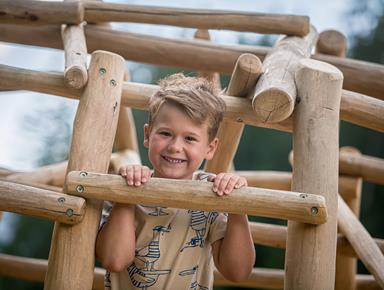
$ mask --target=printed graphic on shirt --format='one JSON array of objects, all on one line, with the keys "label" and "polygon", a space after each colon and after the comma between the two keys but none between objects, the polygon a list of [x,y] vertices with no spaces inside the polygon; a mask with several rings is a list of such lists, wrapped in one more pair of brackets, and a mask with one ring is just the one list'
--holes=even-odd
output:
[{"label": "printed graphic on shirt", "polygon": [[104,278],[104,290],[110,290],[111,288],[111,284],[110,275],[111,275],[109,271],[106,271]]},{"label": "printed graphic on shirt", "polygon": [[204,237],[206,232],[207,226],[213,223],[219,214],[216,212],[212,212],[196,211],[190,210],[187,212],[191,213],[191,225],[190,223],[191,228],[195,231],[196,235],[196,236],[192,237],[191,240],[187,242],[185,246],[179,251],[182,252],[187,248],[195,247],[199,246],[200,248],[204,247],[205,239]]},{"label": "printed graphic on shirt", "polygon": [[148,215],[155,216],[160,216],[167,215],[169,214],[162,209],[166,209],[166,207],[152,206],[140,205],[144,208],[147,208],[154,211],[147,213]]},{"label": "printed graphic on shirt", "polygon": [[194,275],[194,281],[191,283],[190,288],[190,289],[197,290],[209,290],[209,288],[198,284],[196,276],[197,276],[198,265],[197,265],[193,267],[193,268],[181,271],[180,273],[179,271],[179,275],[182,276]]},{"label": "printed graphic on shirt", "polygon": [[131,280],[132,285],[138,288],[145,290],[154,285],[157,281],[160,275],[170,274],[171,270],[150,270],[140,269],[138,269],[134,262],[127,270]]},{"label": "printed graphic on shirt", "polygon": [[157,226],[153,228],[153,237],[149,244],[141,249],[137,249],[135,255],[135,257],[144,263],[145,263],[145,270],[154,271],[155,271],[154,267],[154,263],[160,258],[160,235],[164,233],[164,232],[168,232],[170,231],[170,227]]}]

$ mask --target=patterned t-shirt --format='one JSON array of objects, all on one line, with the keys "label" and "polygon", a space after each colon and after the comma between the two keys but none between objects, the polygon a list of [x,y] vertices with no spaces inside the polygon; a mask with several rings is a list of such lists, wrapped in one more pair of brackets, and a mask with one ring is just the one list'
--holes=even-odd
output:
[{"label": "patterned t-shirt", "polygon": [[[216,212],[207,212],[196,210],[189,210],[152,206],[136,205],[135,209],[136,243],[136,251],[134,263],[125,270],[118,273],[107,273],[105,279],[105,289],[111,290],[146,289],[167,289],[171,290],[194,289],[212,289],[214,264],[210,244],[224,237],[227,218],[225,214]],[[202,180],[207,179],[207,174],[201,173],[196,175],[195,179]]]}]

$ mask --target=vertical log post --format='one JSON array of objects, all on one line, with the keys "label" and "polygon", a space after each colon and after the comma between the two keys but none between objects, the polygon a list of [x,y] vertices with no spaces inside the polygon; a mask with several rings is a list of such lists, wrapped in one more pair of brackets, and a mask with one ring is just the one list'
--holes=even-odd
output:
[{"label": "vertical log post", "polygon": [[274,123],[282,121],[288,118],[293,112],[295,104],[297,92],[294,77],[300,60],[304,58],[309,58],[313,47],[317,38],[317,32],[312,25],[309,33],[304,37],[288,36],[283,38],[277,42],[273,50],[268,53],[263,62],[263,67],[264,73],[260,78],[256,86],[255,93],[253,97],[252,105],[258,120],[268,123]]},{"label": "vertical log post", "polygon": [[[124,59],[118,55],[102,51],[95,51],[92,55],[89,71],[89,78],[88,83],[80,100],[74,123],[74,127],[67,171],[80,170],[94,171],[102,173],[107,172],[112,150],[112,147],[117,125],[125,64]],[[87,200],[87,209],[83,220],[80,224],[73,226],[55,223],[49,258],[49,265],[44,286],[44,290],[87,290],[92,288],[94,261],[94,245],[101,212],[102,201]],[[67,188],[64,184],[64,193]]]},{"label": "vertical log post", "polygon": [[[139,149],[134,118],[131,108],[125,106],[121,106],[120,111],[116,134],[114,145],[114,149],[118,152],[124,150],[132,150],[138,153]],[[129,81],[129,74],[127,70],[124,76],[124,81]]]},{"label": "vertical log post", "polygon": [[[216,173],[229,171],[243,131],[244,125],[240,119],[237,123],[224,120],[220,126],[218,132],[219,144],[216,152],[214,158],[206,163],[205,170],[208,172]],[[237,61],[226,93],[231,96],[246,97],[248,92],[255,86],[257,80],[262,72],[262,64],[258,57],[252,54],[241,54]]]},{"label": "vertical log post", "polygon": [[[337,255],[336,264],[336,271],[335,290],[355,290],[356,288],[357,261],[356,259],[357,258]],[[362,177],[357,177],[353,178],[355,185],[355,195],[349,197],[346,201],[352,212],[359,218],[360,212],[361,195],[362,187]],[[340,149],[340,152],[347,152],[351,154],[361,155],[357,149],[349,147],[344,147]]]},{"label": "vertical log post", "polygon": [[285,269],[285,290],[333,289],[335,281],[335,267],[337,232],[337,209],[338,175],[339,127],[339,115],[343,76],[341,72],[335,67],[326,63],[308,59],[302,59],[295,76],[299,96],[301,100],[297,106],[294,115],[293,145],[294,155],[292,183],[292,190],[324,195],[326,199],[329,216],[325,224],[316,226],[290,221],[288,223],[288,230]]},{"label": "vertical log post", "polygon": [[[221,89],[220,76],[220,74],[216,72],[201,71],[197,71],[199,72],[197,73],[199,77],[203,77],[205,78],[216,85],[217,85],[218,88]],[[196,39],[197,39],[209,41],[211,40],[209,32],[207,29],[197,29],[194,35],[195,40]]]}]

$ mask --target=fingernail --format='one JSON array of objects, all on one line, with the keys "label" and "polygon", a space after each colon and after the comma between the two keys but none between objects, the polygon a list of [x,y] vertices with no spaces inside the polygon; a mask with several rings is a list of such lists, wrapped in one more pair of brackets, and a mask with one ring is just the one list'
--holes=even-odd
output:
[{"label": "fingernail", "polygon": [[223,192],[227,194],[231,192],[229,190],[225,190],[225,191]]},{"label": "fingernail", "polygon": [[148,180],[146,178],[142,178],[142,182],[146,182]]},{"label": "fingernail", "polygon": [[130,185],[133,185],[133,182],[132,181],[128,181],[129,186]]},{"label": "fingernail", "polygon": [[138,186],[142,183],[139,182],[136,182],[135,185]]},{"label": "fingernail", "polygon": [[217,187],[213,187],[213,191],[216,192],[217,192]]}]

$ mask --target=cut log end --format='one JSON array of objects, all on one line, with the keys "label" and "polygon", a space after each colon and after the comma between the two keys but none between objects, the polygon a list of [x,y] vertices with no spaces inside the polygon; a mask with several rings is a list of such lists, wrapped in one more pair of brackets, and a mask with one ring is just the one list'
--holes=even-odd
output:
[{"label": "cut log end", "polygon": [[278,88],[270,88],[259,93],[253,100],[252,105],[256,115],[256,118],[261,121],[267,123],[275,123],[280,122],[288,118],[292,113],[294,109],[294,98],[285,91]]},{"label": "cut log end", "polygon": [[316,52],[319,53],[337,56],[341,57],[345,57],[347,46],[347,40],[345,36],[341,32],[334,30],[327,30],[320,33],[316,46]]},{"label": "cut log end", "polygon": [[238,58],[238,65],[241,70],[245,72],[248,72],[252,74],[261,74],[262,68],[262,63],[260,59],[255,55],[254,54],[244,53]]},{"label": "cut log end", "polygon": [[86,84],[88,79],[88,74],[86,68],[83,66],[75,65],[70,67],[65,70],[64,75],[66,81],[69,86],[75,88],[75,89],[79,89],[83,88]]},{"label": "cut log end", "polygon": [[318,73],[322,73],[327,74],[330,80],[334,80],[335,81],[339,80],[343,80],[343,73],[336,67],[330,64],[323,62],[311,59],[301,59],[300,64],[301,68],[306,68],[314,71],[318,71]]}]

